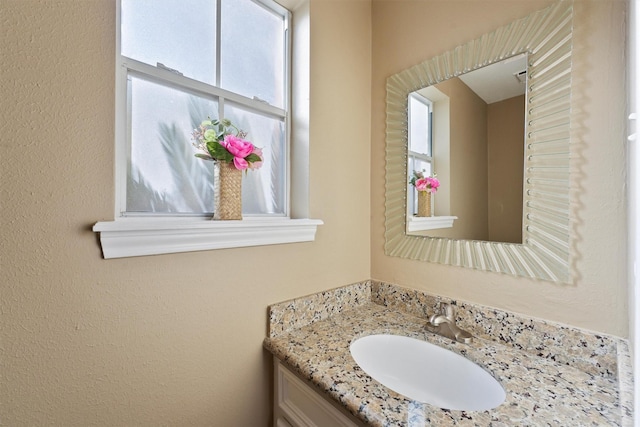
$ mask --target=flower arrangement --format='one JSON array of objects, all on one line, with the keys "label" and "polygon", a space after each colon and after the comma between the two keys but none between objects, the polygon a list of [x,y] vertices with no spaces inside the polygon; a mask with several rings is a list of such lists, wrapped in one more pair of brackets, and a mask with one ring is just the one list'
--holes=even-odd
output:
[{"label": "flower arrangement", "polygon": [[262,150],[253,145],[251,142],[245,140],[246,132],[240,130],[227,119],[217,120],[212,120],[209,118],[202,122],[198,128],[193,131],[192,136],[194,141],[193,145],[199,152],[194,156],[206,160],[213,160],[228,163],[232,163],[237,170],[257,169],[261,167],[263,158]]},{"label": "flower arrangement", "polygon": [[410,183],[419,191],[426,191],[430,193],[435,193],[440,186],[440,182],[435,176],[431,177],[424,177],[424,171],[414,171]]}]

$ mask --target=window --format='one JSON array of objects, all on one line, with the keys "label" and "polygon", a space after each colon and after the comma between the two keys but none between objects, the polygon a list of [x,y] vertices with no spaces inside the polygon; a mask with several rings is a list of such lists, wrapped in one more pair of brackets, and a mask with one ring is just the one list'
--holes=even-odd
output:
[{"label": "window", "polygon": [[407,183],[407,210],[406,233],[411,234],[419,234],[427,230],[450,228],[457,217],[450,215],[451,180],[450,173],[450,103],[449,96],[442,91],[436,85],[423,88],[408,95],[408,111],[409,129],[407,141],[407,159],[408,183],[413,176],[414,172],[420,172],[425,176],[437,176],[442,185],[438,189],[437,193],[433,193],[430,199],[432,211],[435,215],[428,217],[420,217],[416,216],[418,208],[418,191],[411,185]]},{"label": "window", "polygon": [[[415,92],[409,95],[408,110],[409,123],[408,146],[408,171],[409,175],[408,180],[412,177],[414,172],[421,172],[426,176],[432,176],[434,171],[433,158],[432,149],[433,151],[433,134],[432,129],[433,103],[428,99]],[[417,213],[417,190],[409,184],[408,189],[408,209],[412,216]]]},{"label": "window", "polygon": [[117,115],[117,141],[126,160],[126,172],[118,171],[120,178],[127,182],[119,187],[118,212],[121,216],[158,215],[212,215],[214,204],[213,164],[195,157],[190,133],[205,119],[227,118],[247,134],[247,139],[263,150],[264,160],[262,169],[248,173],[243,180],[243,215],[288,215],[287,183],[288,135],[288,12],[270,0],[163,0],[159,5],[157,0],[120,0],[119,48],[117,74]]},{"label": "window", "polygon": [[[308,2],[299,3],[294,16],[271,0],[146,0],[118,0],[116,88],[116,199],[115,220],[97,222],[92,229],[99,233],[104,259],[216,249],[313,241],[320,220],[308,218],[308,120],[309,56],[304,54],[292,59],[289,51],[310,52]],[[259,171],[250,171],[243,181],[243,221],[209,221],[214,204],[211,163],[195,158],[190,133],[206,117],[230,119],[248,134],[247,139],[263,149],[264,165]],[[296,23],[296,38],[290,41],[289,19]],[[289,110],[289,97],[296,99],[296,112]],[[296,161],[291,160],[290,144],[300,148],[293,152]],[[290,67],[297,78],[289,79]]]}]

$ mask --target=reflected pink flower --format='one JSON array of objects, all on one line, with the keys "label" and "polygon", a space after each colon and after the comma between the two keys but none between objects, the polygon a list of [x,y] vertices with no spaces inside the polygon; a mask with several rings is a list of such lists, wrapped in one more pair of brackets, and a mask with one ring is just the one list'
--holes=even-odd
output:
[{"label": "reflected pink flower", "polygon": [[426,178],[420,178],[415,181],[415,188],[419,191],[426,191],[428,187],[428,182]]},{"label": "reflected pink flower", "polygon": [[426,191],[435,193],[440,185],[438,178],[427,177],[425,178],[420,178],[415,181],[415,188],[419,191]]}]

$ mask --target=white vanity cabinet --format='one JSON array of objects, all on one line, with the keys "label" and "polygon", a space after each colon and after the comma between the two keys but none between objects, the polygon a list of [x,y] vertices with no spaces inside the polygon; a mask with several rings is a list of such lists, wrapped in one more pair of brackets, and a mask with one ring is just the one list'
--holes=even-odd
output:
[{"label": "white vanity cabinet", "polygon": [[274,376],[275,380],[274,407],[274,427],[355,427],[364,425],[352,419],[324,398],[309,385],[298,377],[274,357]]}]

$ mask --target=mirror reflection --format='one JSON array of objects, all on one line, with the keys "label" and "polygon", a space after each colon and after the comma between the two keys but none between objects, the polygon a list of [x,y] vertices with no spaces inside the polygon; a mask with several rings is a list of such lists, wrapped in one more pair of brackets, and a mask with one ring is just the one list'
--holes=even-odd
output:
[{"label": "mirror reflection", "polygon": [[[527,55],[522,54],[412,92],[408,95],[407,182],[407,234],[511,243],[522,243],[523,191],[525,124],[525,99],[527,76]],[[419,193],[410,182],[416,173],[429,177],[437,176],[440,186],[430,196],[429,219],[423,218],[425,210],[419,211]]]},{"label": "mirror reflection", "polygon": [[[385,205],[385,255],[567,283],[570,279],[570,199],[571,117],[572,3],[561,1],[451,50],[401,71],[387,78],[386,91]],[[523,187],[522,243],[509,243],[477,239],[440,237],[436,233],[448,233],[454,229],[431,230],[425,235],[415,235],[412,228],[413,217],[407,207],[408,149],[408,97],[410,93],[444,82],[451,78],[520,54],[527,54],[526,112],[526,140],[523,159]],[[454,193],[459,186],[455,179],[458,168],[464,171],[477,167],[470,164],[453,162],[458,157],[465,161],[481,155],[466,147],[459,147],[452,142],[449,147],[450,163],[449,201],[451,216],[437,216],[426,218],[427,222],[439,222],[443,218],[451,219],[455,216]],[[458,138],[473,140],[478,138],[478,132],[472,132],[469,121],[449,125],[451,141]],[[445,174],[434,145],[435,169],[439,176]],[[491,185],[487,177],[485,186],[490,193]],[[443,182],[435,197],[442,196]],[[465,201],[476,195],[464,195]],[[487,153],[487,169],[491,154]],[[452,106],[450,120],[454,119]],[[437,205],[443,201],[434,200]]]}]

